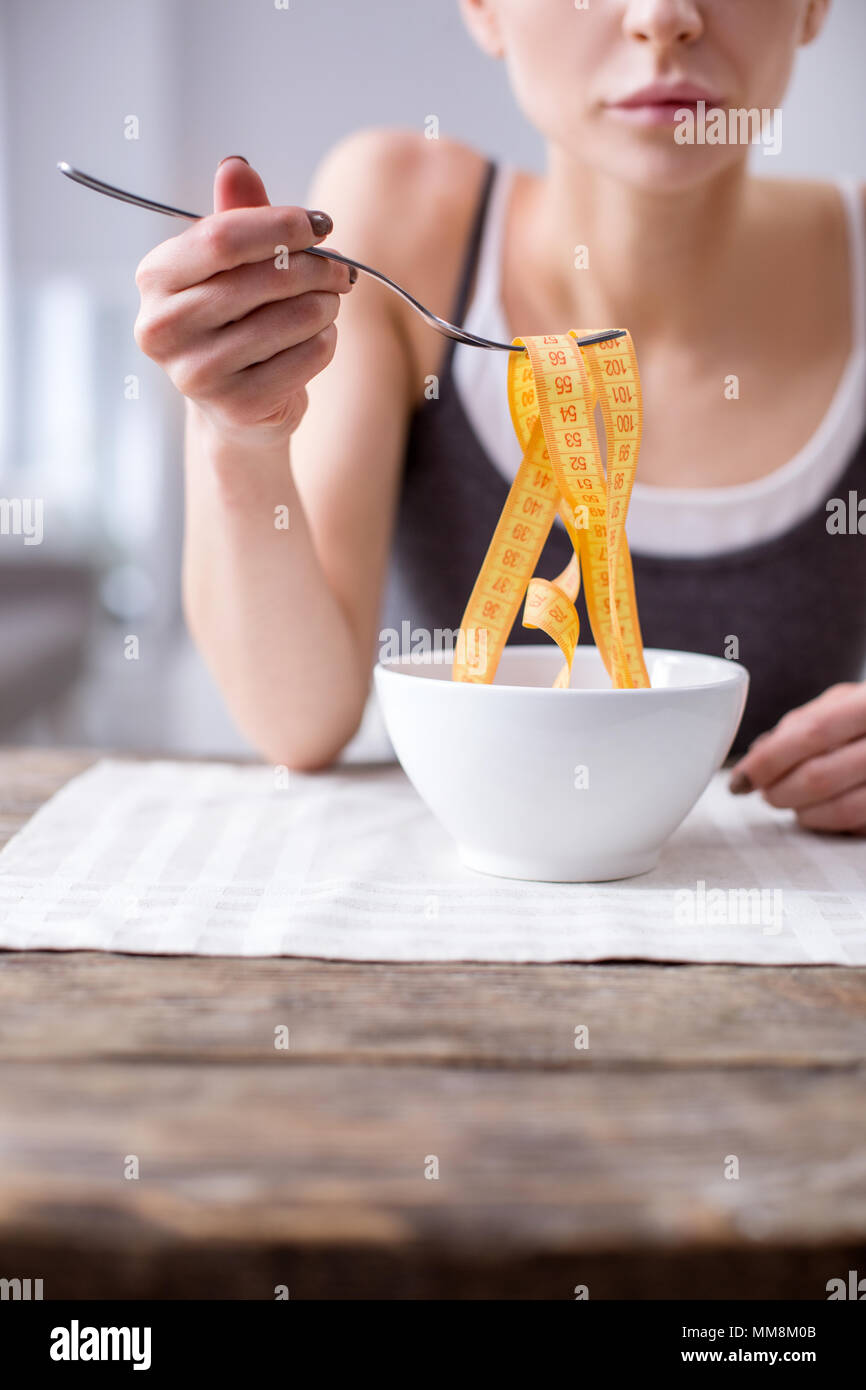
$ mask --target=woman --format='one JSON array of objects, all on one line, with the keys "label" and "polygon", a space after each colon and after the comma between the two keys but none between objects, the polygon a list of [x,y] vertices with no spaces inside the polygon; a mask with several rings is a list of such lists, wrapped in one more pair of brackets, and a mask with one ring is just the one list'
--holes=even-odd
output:
[{"label": "woman", "polygon": [[[745,143],[680,143],[681,111],[779,108],[798,49],[818,37],[830,0],[593,0],[587,9],[552,0],[460,0],[468,28],[487,54],[505,62],[517,102],[548,145],[543,177],[493,166],[463,144],[403,132],[367,131],[344,140],[321,164],[314,197],[329,214],[269,205],[262,181],[240,156],[222,161],[215,178],[214,215],[151,251],[137,271],[142,300],[136,339],[188,398],[187,505],[184,598],[189,625],[241,727],[267,758],[302,769],[327,766],[355,731],[364,708],[380,627],[456,628],[519,459],[506,405],[504,356],[447,343],[375,283],[301,251],[336,228],[335,246],[383,270],[433,308],[491,337],[627,325],[637,344],[644,388],[645,434],[628,528],[645,643],[738,656],[752,670],[752,692],[737,751],[760,735],[733,772],[732,791],[758,790],[814,830],[866,832],[866,686],[858,682],[866,656],[866,546],[857,531],[828,529],[828,501],[866,494],[866,238],[862,187],[750,177]],[[568,560],[567,536],[557,522],[537,571],[552,577]],[[513,641],[541,638],[516,626]]]}]

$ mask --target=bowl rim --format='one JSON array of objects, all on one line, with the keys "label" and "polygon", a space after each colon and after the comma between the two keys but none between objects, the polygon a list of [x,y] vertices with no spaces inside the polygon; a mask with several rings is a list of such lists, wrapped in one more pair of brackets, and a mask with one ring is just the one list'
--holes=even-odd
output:
[{"label": "bowl rim", "polygon": [[[596,689],[568,688],[560,690],[550,686],[533,686],[503,683],[462,682],[425,676],[421,668],[428,666],[442,667],[451,662],[453,653],[436,651],[413,658],[405,656],[376,661],[373,678],[378,682],[384,680],[421,680],[426,686],[435,685],[455,691],[483,691],[505,693],[519,692],[525,697],[558,698],[569,697],[586,698],[636,696],[646,699],[747,685],[751,679],[749,670],[740,662],[706,653],[684,651],[680,649],[645,647],[645,655],[689,657],[712,663],[727,673],[718,679],[691,684],[623,689]],[[516,654],[551,654],[551,650],[538,644],[512,644],[505,651]],[[586,644],[575,652],[575,659],[599,652],[596,647]],[[402,669],[410,661],[412,669]]]}]

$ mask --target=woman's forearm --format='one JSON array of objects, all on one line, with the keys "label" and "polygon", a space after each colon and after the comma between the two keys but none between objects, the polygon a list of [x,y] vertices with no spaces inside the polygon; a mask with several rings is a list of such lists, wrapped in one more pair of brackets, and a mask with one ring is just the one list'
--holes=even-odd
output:
[{"label": "woman's forearm", "polygon": [[190,630],[242,731],[267,760],[303,770],[328,765],[354,733],[362,716],[369,683],[355,635],[324,575],[291,472],[288,443],[284,435],[270,439],[267,430],[233,439],[217,431],[197,407],[188,403],[186,438],[186,508],[182,602]]}]

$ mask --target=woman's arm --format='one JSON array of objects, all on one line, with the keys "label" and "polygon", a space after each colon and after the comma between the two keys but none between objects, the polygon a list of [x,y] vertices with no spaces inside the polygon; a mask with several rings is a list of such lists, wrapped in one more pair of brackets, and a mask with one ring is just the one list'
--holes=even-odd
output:
[{"label": "woman's arm", "polygon": [[[289,269],[274,269],[273,250],[280,242],[293,250],[312,243],[308,227],[294,228],[298,209],[247,208],[257,175],[233,161],[231,193],[241,209],[211,217],[177,239],[170,255],[150,254],[139,271],[143,302],[138,339],[187,396],[186,517],[183,592],[188,624],[240,727],[267,759],[296,768],[313,769],[330,763],[354,732],[363,712],[375,648],[378,614],[410,406],[409,375],[404,344],[387,295],[362,278],[344,301],[337,352],[333,351],[337,293],[349,289],[345,269],[313,257],[289,256]],[[382,264],[369,199],[388,207],[390,168],[382,134],[365,150],[357,138],[334,151],[321,168],[314,187],[315,201],[332,213],[339,243],[370,262]],[[249,224],[231,232],[249,263],[252,238],[271,236],[261,260],[234,267],[217,231],[216,266],[200,264],[201,247],[176,248],[222,219]],[[296,240],[270,222],[285,213]],[[248,309],[253,274],[257,309]]]}]

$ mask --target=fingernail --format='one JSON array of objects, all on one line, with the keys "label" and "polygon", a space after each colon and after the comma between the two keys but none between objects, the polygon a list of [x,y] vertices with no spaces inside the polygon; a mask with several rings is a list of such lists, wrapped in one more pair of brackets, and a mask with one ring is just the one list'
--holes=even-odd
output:
[{"label": "fingernail", "polygon": [[754,790],[754,785],[748,775],[743,772],[737,772],[731,779],[729,785],[729,789],[732,794],[737,795],[745,794]]},{"label": "fingernail", "polygon": [[358,276],[358,269],[351,265],[348,269],[350,283],[352,284],[356,283]]},{"label": "fingernail", "polygon": [[333,229],[333,222],[330,216],[324,212],[315,210],[308,210],[308,217],[312,228],[316,236],[323,236],[329,234]]},{"label": "fingernail", "polygon": [[238,159],[242,160],[245,164],[249,165],[249,161],[245,157],[241,155],[229,155],[220,160],[217,167],[220,167],[222,163],[226,162],[229,159]]}]

